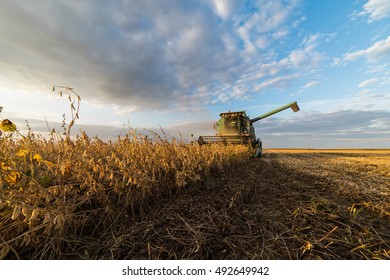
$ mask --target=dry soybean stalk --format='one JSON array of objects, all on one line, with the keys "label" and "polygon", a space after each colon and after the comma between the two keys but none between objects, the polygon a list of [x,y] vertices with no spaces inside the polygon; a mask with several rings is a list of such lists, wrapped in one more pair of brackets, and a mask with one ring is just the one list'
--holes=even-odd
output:
[{"label": "dry soybean stalk", "polygon": [[[79,111],[81,99],[79,95],[75,92],[73,88],[65,86],[53,86],[53,91],[55,91],[59,89],[59,94],[62,98],[63,93],[67,95],[70,103],[70,106],[72,118],[67,128],[66,133],[66,138],[69,139],[71,129],[74,124],[76,119],[79,119]],[[74,106],[77,101],[77,107]]]}]

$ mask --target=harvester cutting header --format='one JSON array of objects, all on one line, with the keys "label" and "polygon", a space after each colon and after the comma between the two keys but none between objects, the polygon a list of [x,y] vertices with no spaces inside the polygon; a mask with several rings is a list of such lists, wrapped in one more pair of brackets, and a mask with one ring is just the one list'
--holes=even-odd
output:
[{"label": "harvester cutting header", "polygon": [[200,136],[198,140],[199,145],[216,143],[235,144],[241,144],[248,145],[255,149],[256,148],[255,157],[261,157],[262,149],[262,143],[260,139],[256,137],[253,123],[277,113],[289,108],[296,112],[300,110],[296,101],[290,103],[255,118],[251,119],[247,116],[245,111],[232,112],[220,113],[221,118],[215,123],[214,128],[216,132],[216,136]]}]

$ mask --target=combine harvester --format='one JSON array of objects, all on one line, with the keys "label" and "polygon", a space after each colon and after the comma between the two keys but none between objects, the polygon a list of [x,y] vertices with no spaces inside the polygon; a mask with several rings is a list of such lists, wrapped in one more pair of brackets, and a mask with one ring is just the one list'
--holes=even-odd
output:
[{"label": "combine harvester", "polygon": [[214,128],[216,132],[216,136],[199,136],[198,142],[200,145],[217,143],[232,144],[247,145],[255,149],[255,157],[261,157],[262,153],[262,143],[260,139],[256,137],[253,123],[277,113],[289,108],[296,112],[300,110],[296,101],[291,103],[273,110],[258,117],[251,119],[247,116],[245,111],[221,113],[220,116],[221,118],[215,123]]}]

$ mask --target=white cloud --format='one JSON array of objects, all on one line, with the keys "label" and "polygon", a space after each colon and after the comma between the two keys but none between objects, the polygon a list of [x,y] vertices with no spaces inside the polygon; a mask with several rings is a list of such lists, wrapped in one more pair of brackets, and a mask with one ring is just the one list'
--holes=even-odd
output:
[{"label": "white cloud", "polygon": [[316,86],[320,84],[320,82],[316,81],[312,81],[307,83],[302,87],[305,88],[311,88]]},{"label": "white cloud", "polygon": [[296,50],[289,54],[289,59],[296,68],[297,66],[297,68],[303,65],[306,59],[306,53],[302,50]]},{"label": "white cloud", "polygon": [[246,14],[238,18],[239,25],[237,29],[237,32],[246,47],[246,50],[253,54],[257,49],[261,50],[267,47],[274,41],[287,36],[292,26],[287,24],[290,17],[298,2],[294,0],[283,1],[279,0],[272,1],[260,0],[252,3],[254,12],[250,14]]},{"label": "white cloud", "polygon": [[289,96],[295,96],[301,94],[306,91],[306,89],[312,88],[321,84],[319,81],[311,81],[307,83],[299,88],[299,90],[290,94]]},{"label": "white cloud", "polygon": [[334,59],[333,57],[333,62],[331,66],[333,67],[338,66],[342,64],[342,59],[341,59],[337,57],[335,57]]},{"label": "white cloud", "polygon": [[281,39],[287,36],[288,35],[288,31],[286,30],[282,30],[278,31],[272,34],[272,39],[277,40]]},{"label": "white cloud", "polygon": [[357,59],[361,57],[366,57],[367,61],[372,62],[377,61],[390,55],[390,37],[389,35],[386,39],[379,41],[375,42],[372,46],[366,49],[344,54],[344,59],[347,61],[352,61]]},{"label": "white cloud", "polygon": [[291,81],[296,79],[300,77],[301,76],[297,73],[294,74],[286,75],[268,79],[265,81],[254,87],[254,90],[259,92],[270,88],[282,88],[287,86]]},{"label": "white cloud", "polygon": [[360,83],[359,83],[358,87],[363,88],[367,87],[376,83],[380,80],[376,78],[372,78],[367,80],[366,80]]},{"label": "white cloud", "polygon": [[259,36],[256,40],[255,42],[256,46],[260,49],[266,49],[270,42],[270,40],[268,40],[266,36]]},{"label": "white cloud", "polygon": [[364,89],[360,91],[359,94],[362,95],[366,95],[371,94],[374,92],[372,90],[368,89]]},{"label": "white cloud", "polygon": [[[292,22],[303,22],[302,17],[297,21],[295,10],[298,6],[298,0],[255,1],[246,3],[239,0],[172,1],[169,5],[161,1],[146,0],[130,4],[125,1],[113,1],[105,5],[96,4],[93,0],[85,1],[79,5],[70,1],[56,0],[47,2],[39,1],[32,6],[9,0],[2,0],[0,4],[0,17],[7,28],[0,28],[0,35],[4,43],[0,44],[0,73],[5,73],[0,78],[1,84],[26,86],[40,89],[56,84],[64,84],[75,88],[82,96],[84,101],[109,104],[118,112],[126,114],[131,111],[142,109],[155,110],[170,110],[203,106],[211,102],[226,102],[232,99],[245,98],[256,92],[255,88],[264,89],[279,88],[298,78],[301,71],[314,69],[322,58],[321,54],[315,51],[318,41],[318,35],[309,36],[299,45],[290,44],[283,52],[288,54],[283,56],[273,44],[278,39],[287,37],[293,28]],[[243,82],[250,83],[244,87]]]},{"label": "white cloud", "polygon": [[232,16],[239,8],[243,3],[239,0],[212,0],[212,3],[214,7],[215,13],[220,17],[225,20]]},{"label": "white cloud", "polygon": [[218,96],[218,100],[222,102],[223,103],[224,103],[228,102],[230,98],[229,97],[229,96],[224,93],[223,93]]},{"label": "white cloud", "polygon": [[319,36],[320,35],[316,34],[304,38],[302,43],[302,47],[295,50],[290,53],[288,57],[289,60],[295,68],[300,69],[304,68],[308,70],[312,70],[316,68],[319,64],[319,63],[325,59],[324,54],[314,51],[318,44]]},{"label": "white cloud", "polygon": [[368,68],[367,73],[376,73],[383,72],[387,70],[389,66],[389,63],[383,63],[385,64],[377,65],[369,65]]},{"label": "white cloud", "polygon": [[380,20],[390,16],[390,1],[388,0],[370,0],[364,5],[363,6],[364,10],[363,14],[368,14],[370,21]]},{"label": "white cloud", "polygon": [[302,43],[306,51],[310,51],[314,50],[314,48],[318,45],[318,41],[320,37],[320,34],[315,34],[304,38],[303,42]]}]

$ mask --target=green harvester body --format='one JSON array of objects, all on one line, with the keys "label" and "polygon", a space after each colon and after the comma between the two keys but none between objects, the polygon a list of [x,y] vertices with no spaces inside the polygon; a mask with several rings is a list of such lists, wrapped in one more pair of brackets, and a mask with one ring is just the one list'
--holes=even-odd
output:
[{"label": "green harvester body", "polygon": [[253,123],[277,113],[289,108],[290,108],[295,112],[300,111],[297,102],[292,102],[283,106],[273,110],[255,118],[251,119],[247,116],[245,111],[231,112],[220,113],[220,119],[215,123],[214,127],[216,132],[216,136],[199,136],[198,143],[202,145],[207,144],[219,143],[232,144],[241,144],[248,145],[255,149],[256,149],[255,156],[257,157],[261,157],[262,149],[262,143],[259,138],[256,138],[255,131]]}]

